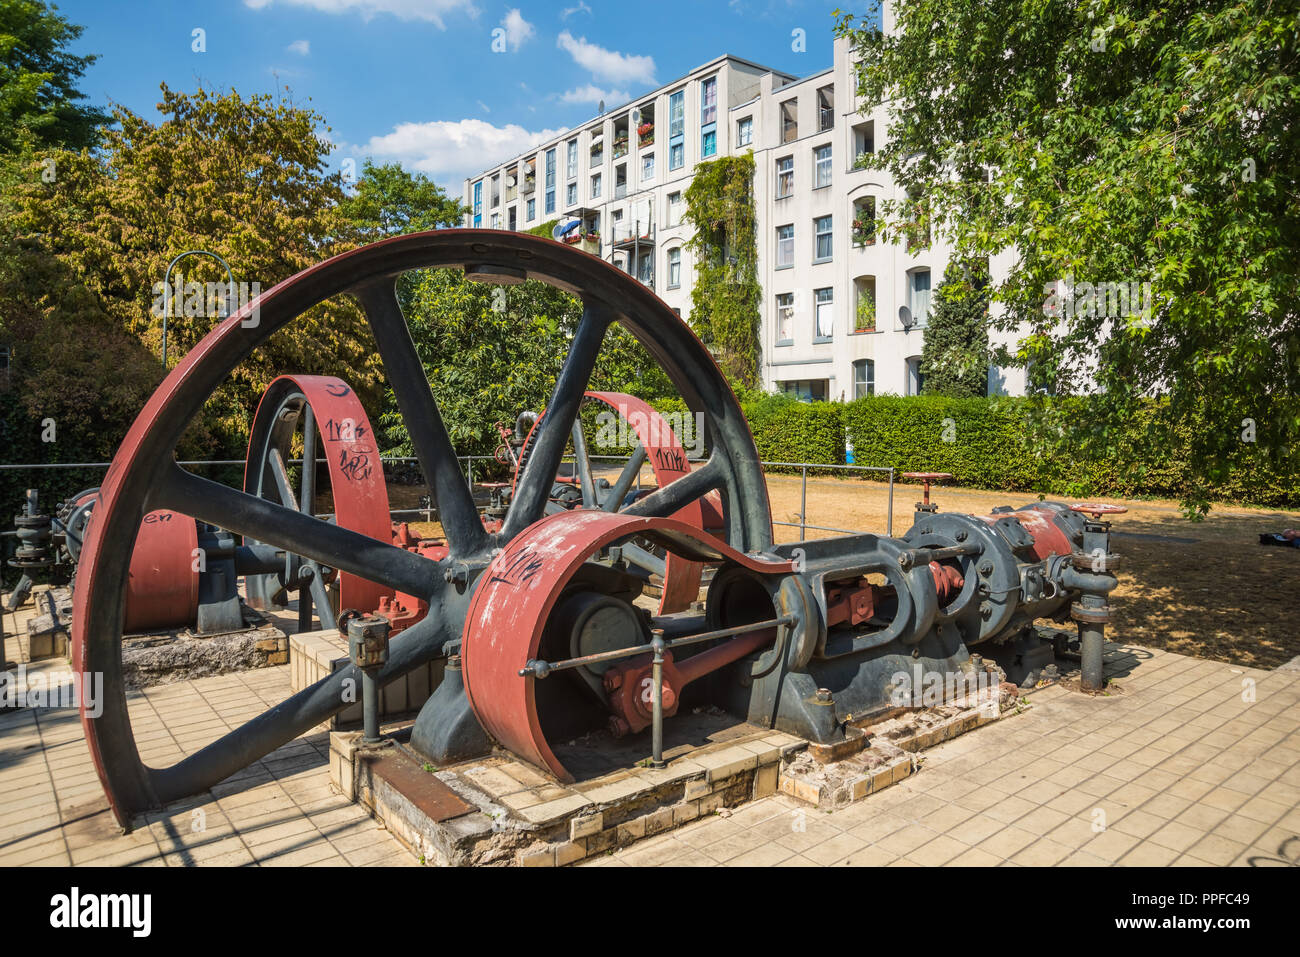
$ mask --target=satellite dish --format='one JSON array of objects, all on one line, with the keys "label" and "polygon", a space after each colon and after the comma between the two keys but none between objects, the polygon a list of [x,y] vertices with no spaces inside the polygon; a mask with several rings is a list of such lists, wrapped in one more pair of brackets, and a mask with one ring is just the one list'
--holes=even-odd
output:
[{"label": "satellite dish", "polygon": [[915,320],[908,306],[904,305],[899,307],[898,313],[900,321],[906,331],[915,326]]}]

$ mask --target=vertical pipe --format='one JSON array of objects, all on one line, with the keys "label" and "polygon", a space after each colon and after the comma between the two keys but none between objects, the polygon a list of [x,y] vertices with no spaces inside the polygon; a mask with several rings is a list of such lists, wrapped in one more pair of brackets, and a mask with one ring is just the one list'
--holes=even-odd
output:
[{"label": "vertical pipe", "polygon": [[1099,692],[1104,689],[1103,662],[1104,634],[1104,625],[1080,622],[1078,625],[1081,645],[1081,686],[1084,691]]},{"label": "vertical pipe", "polygon": [[[298,587],[298,633],[304,633],[312,630],[313,609],[311,589],[305,581]],[[311,569],[300,569],[300,578],[302,572]]]},{"label": "vertical pipe", "polygon": [[652,669],[652,752],[651,767],[662,768],[667,764],[663,759],[663,674],[664,652],[666,645],[663,629],[654,629],[651,645],[653,650]]},{"label": "vertical pipe", "polygon": [[894,467],[889,467],[888,503],[886,536],[892,537],[894,502],[894,482],[895,472]]},{"label": "vertical pipe", "polygon": [[801,466],[801,481],[800,540],[806,539],[806,503],[807,481],[807,465],[806,463]]},{"label": "vertical pipe", "polygon": [[364,743],[374,744],[380,741],[379,704],[379,697],[380,693],[374,670],[368,668],[362,672],[363,737]]}]

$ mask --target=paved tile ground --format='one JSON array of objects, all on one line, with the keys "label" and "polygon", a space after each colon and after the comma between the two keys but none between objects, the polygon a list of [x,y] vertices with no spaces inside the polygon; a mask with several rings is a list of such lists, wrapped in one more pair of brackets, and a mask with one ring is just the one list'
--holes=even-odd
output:
[{"label": "paved tile ground", "polygon": [[[66,864],[180,866],[201,864],[283,866],[328,865],[416,865],[412,855],[360,809],[329,789],[328,778],[328,735],[322,730],[300,737],[201,797],[159,813],[144,816],[130,835],[119,835],[92,766],[76,710],[28,710],[0,712],[0,866]],[[289,668],[284,666],[152,687],[130,698],[130,713],[141,757],[151,766],[167,766],[289,696]]]},{"label": "paved tile ground", "polygon": [[1118,694],[1094,699],[1056,686],[1033,694],[1027,712],[969,733],[926,752],[920,773],[879,794],[834,812],[819,812],[782,795],[757,801],[724,817],[714,816],[589,862],[583,866],[1050,865],[1279,865],[1285,842],[1300,831],[1300,673],[1254,670],[1138,648],[1110,649],[1107,672],[1118,677]]},{"label": "paved tile ground", "polygon": [[[1258,671],[1137,648],[1110,651],[1108,671],[1119,676],[1119,694],[1093,699],[1056,687],[1035,693],[1025,713],[984,727],[925,753],[922,772],[878,795],[839,811],[824,814],[780,795],[752,803],[725,817],[711,817],[594,861],[587,866],[659,865],[1210,864],[1281,863],[1282,845],[1300,831],[1300,673]],[[321,730],[297,739],[201,798],[142,819],[132,835],[118,836],[101,794],[74,710],[0,712],[0,865],[65,864],[412,865],[415,859],[364,813],[328,789],[327,736]],[[141,754],[152,765],[169,764],[288,696],[289,668],[278,667],[151,688],[131,698],[131,713]]]}]

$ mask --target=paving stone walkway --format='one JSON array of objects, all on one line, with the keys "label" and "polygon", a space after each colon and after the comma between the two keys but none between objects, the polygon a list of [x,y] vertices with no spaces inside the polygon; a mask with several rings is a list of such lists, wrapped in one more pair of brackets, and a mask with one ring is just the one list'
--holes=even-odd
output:
[{"label": "paving stone walkway", "polygon": [[[328,734],[322,730],[300,737],[201,797],[140,819],[131,835],[121,836],[104,800],[75,709],[28,709],[0,713],[0,866],[76,864],[174,866],[211,865],[313,866],[318,865],[416,865],[414,857],[363,811],[330,789],[328,781]],[[283,666],[152,687],[130,697],[130,713],[141,756],[151,766],[168,766],[290,695],[289,667]],[[66,662],[41,664],[46,671],[66,670]]]},{"label": "paving stone walkway", "polygon": [[[1034,864],[1279,865],[1290,862],[1300,822],[1300,672],[1246,669],[1138,648],[1111,649],[1106,670],[1118,678],[1118,694],[1098,699],[1054,687],[1034,693],[1024,714],[994,723],[925,752],[920,773],[857,804],[826,814],[782,796],[761,799],[724,817],[712,816],[583,865],[841,865]],[[132,835],[118,835],[92,767],[75,710],[26,710],[0,713],[0,865],[414,865],[417,861],[390,835],[328,787],[328,738],[322,730],[301,737],[202,797],[142,819]],[[289,668],[279,667],[154,687],[131,697],[131,714],[142,755],[152,766],[170,764],[289,695]]]},{"label": "paving stone walkway", "polygon": [[1300,793],[1300,673],[1248,669],[1156,651],[1110,647],[1106,672],[1117,677],[1118,692],[1098,699],[1053,686],[1032,694],[1025,713],[976,730],[923,753],[921,772],[865,801],[823,813],[782,795],[762,799],[724,816],[714,816],[588,862],[582,866],[745,866],[1073,865],[1279,866],[1299,864]]}]

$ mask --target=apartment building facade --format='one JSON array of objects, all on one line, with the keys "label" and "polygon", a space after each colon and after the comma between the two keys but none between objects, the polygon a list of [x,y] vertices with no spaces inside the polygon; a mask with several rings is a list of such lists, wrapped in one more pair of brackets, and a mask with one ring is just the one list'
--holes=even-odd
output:
[{"label": "apartment building facade", "polygon": [[[760,365],[763,387],[812,400],[848,400],[868,394],[918,394],[923,384],[920,359],[932,292],[941,280],[951,251],[943,244],[884,243],[866,226],[884,200],[902,198],[888,174],[866,170],[862,162],[888,135],[888,104],[867,109],[858,101],[850,45],[837,38],[831,68],[801,79],[733,56],[718,57],[676,80],[465,181],[466,225],[523,230],[554,220],[581,224],[566,239],[641,279],[681,316],[689,316],[695,272],[686,243],[692,231],[683,221],[684,195],[697,163],[752,151],[755,163],[754,196],[762,302],[760,312]],[[1019,394],[1025,389],[1022,370],[989,369],[990,391]]]}]

